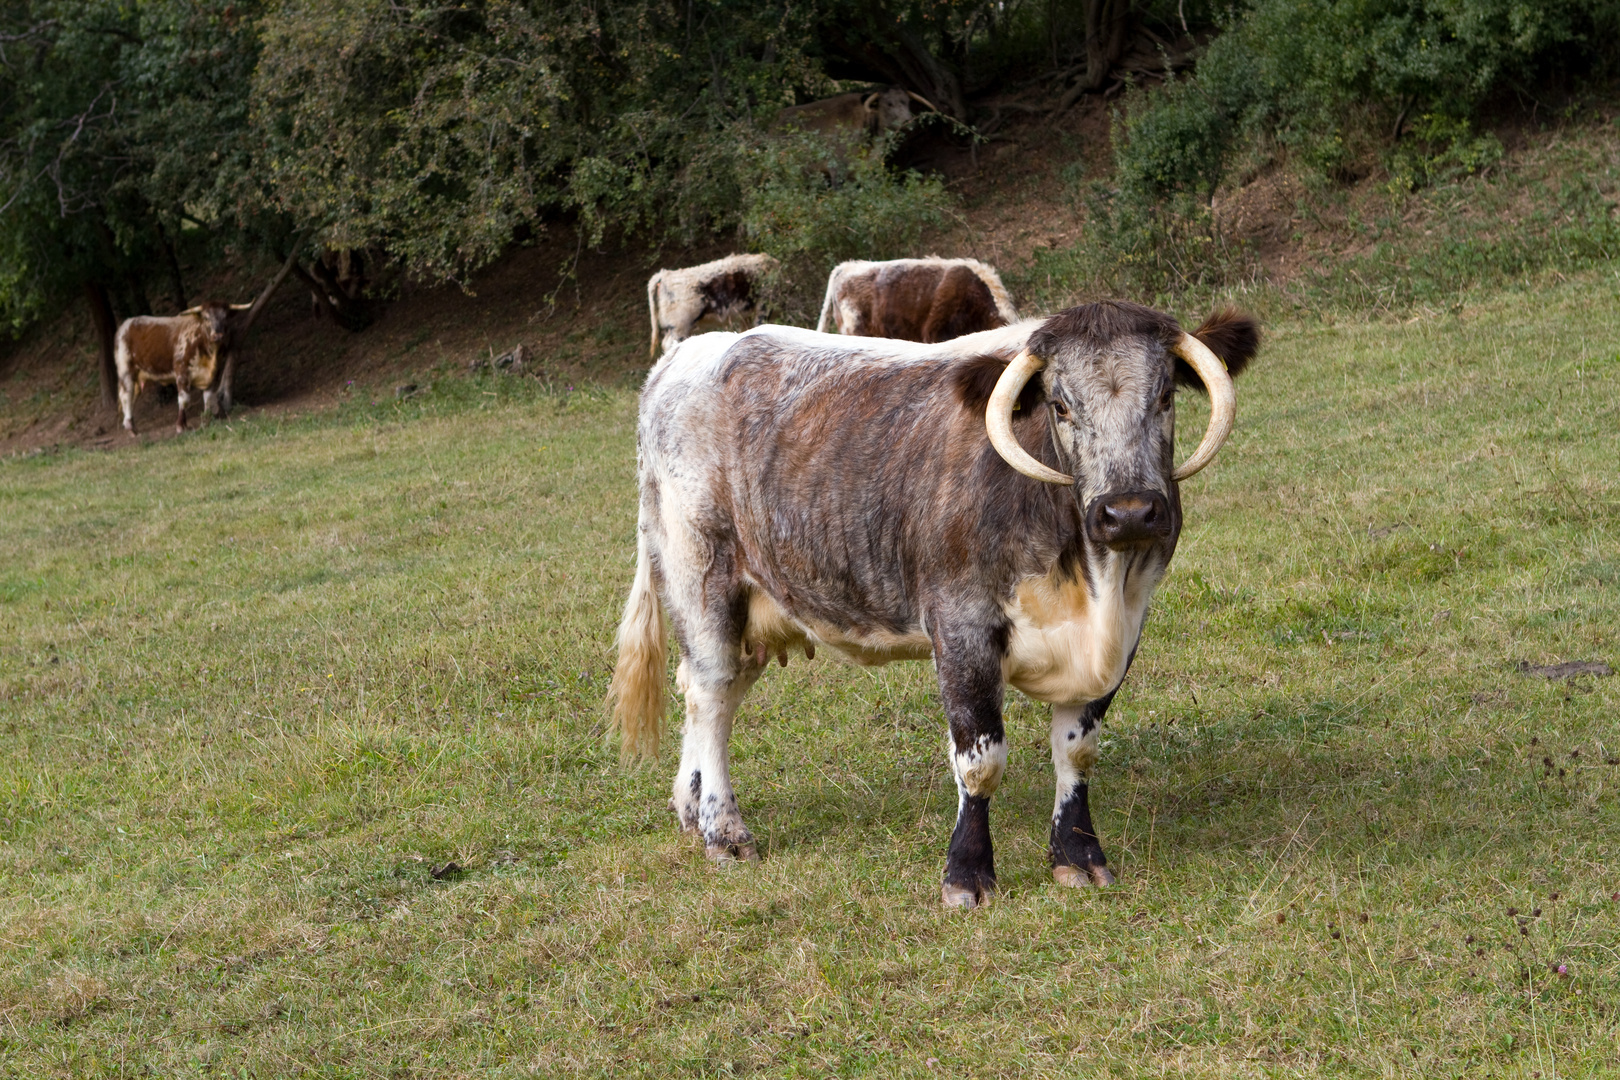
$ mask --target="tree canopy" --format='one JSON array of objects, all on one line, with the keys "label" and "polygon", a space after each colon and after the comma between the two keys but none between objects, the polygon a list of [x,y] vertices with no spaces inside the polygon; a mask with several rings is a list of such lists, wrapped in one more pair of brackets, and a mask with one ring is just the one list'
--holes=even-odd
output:
[{"label": "tree canopy", "polygon": [[804,167],[817,150],[764,134],[780,107],[852,89],[898,84],[931,100],[959,134],[996,123],[1008,95],[1058,111],[1083,94],[1149,81],[1197,60],[1197,74],[1137,98],[1121,131],[1120,183],[1149,199],[1215,188],[1237,143],[1273,146],[1331,170],[1358,129],[1454,138],[1489,97],[1610,71],[1618,26],[1607,0],[1110,0],[0,0],[0,330],[16,333],[69,298],[87,295],[103,321],[152,309],[154,295],[189,304],[185,265],[226,253],[283,256],[300,240],[315,283],[320,251],[366,251],[423,280],[462,280],[511,244],[565,219],[598,241],[607,231],[692,241],[733,232],[768,250],[869,250],[911,235],[945,205],[938,181],[895,173],[877,159]]}]

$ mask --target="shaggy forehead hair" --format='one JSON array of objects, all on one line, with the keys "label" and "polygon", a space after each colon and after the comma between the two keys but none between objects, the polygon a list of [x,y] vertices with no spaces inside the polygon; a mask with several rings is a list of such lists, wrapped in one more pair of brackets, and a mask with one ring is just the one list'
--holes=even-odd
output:
[{"label": "shaggy forehead hair", "polygon": [[1107,301],[1076,306],[1048,319],[1028,338],[1028,348],[1033,354],[1049,361],[1061,361],[1081,352],[1096,352],[1123,338],[1144,337],[1157,340],[1167,349],[1178,341],[1182,332],[1178,322],[1170,316],[1143,306],[1123,301]]}]

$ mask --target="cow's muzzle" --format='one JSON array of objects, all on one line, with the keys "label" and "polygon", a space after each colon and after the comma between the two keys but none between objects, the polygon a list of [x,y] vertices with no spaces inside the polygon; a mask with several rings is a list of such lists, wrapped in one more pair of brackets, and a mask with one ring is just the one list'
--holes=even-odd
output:
[{"label": "cow's muzzle", "polygon": [[1109,492],[1092,501],[1085,512],[1085,528],[1088,539],[1094,543],[1116,550],[1142,547],[1162,541],[1170,536],[1172,525],[1171,516],[1166,498],[1161,493],[1150,491]]}]

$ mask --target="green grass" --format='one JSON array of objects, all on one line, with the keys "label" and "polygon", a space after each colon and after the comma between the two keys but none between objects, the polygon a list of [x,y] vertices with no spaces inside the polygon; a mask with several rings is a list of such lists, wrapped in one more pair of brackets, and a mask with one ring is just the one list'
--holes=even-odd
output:
[{"label": "green grass", "polygon": [[1601,660],[1620,667],[1620,277],[1606,273],[1408,323],[1279,324],[1239,393],[1239,430],[1215,466],[1186,485],[1187,528],[1134,669],[1109,718],[1092,800],[1120,885],[1079,893],[1051,886],[1043,851],[1052,791],[1042,709],[1010,696],[1011,769],[994,809],[1002,893],[987,911],[943,912],[937,886],[954,805],[931,670],[921,663],[865,672],[822,661],[771,670],[746,704],[733,745],[738,797],[767,855],[760,865],[716,870],[672,827],[665,764],[621,769],[602,726],[611,637],[633,564],[633,395],[448,376],[417,397],[278,425],[255,419],[113,454],[64,453],[0,463],[0,1075],[23,1076],[1357,1076],[1612,1076],[1620,1059],[1620,777],[1616,679],[1549,682],[1517,673],[1516,661]]}]

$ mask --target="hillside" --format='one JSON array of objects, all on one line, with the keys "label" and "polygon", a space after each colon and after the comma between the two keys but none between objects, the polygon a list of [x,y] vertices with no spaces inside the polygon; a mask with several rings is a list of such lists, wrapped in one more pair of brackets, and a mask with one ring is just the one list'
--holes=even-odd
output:
[{"label": "hillside", "polygon": [[[1218,192],[1214,211],[1231,256],[1225,286],[1217,291],[1272,316],[1380,316],[1469,305],[1482,289],[1613,258],[1616,192],[1620,189],[1620,111],[1612,102],[1551,125],[1531,114],[1508,116],[1492,130],[1503,156],[1475,174],[1444,175],[1413,193],[1376,160],[1353,183],[1323,187],[1275,163]],[[261,319],[238,374],[236,423],[329,409],[344,401],[384,401],[442,380],[467,377],[470,363],[523,344],[537,357],[539,377],[559,385],[633,383],[647,364],[644,280],[655,267],[687,265],[722,254],[728,247],[652,252],[636,241],[584,249],[568,224],[555,224],[532,245],[515,248],[462,288],[403,285],[369,328],[352,334],[314,316],[310,297],[295,282],[283,287]],[[1086,227],[1082,186],[1109,168],[1109,103],[1092,96],[1051,126],[1044,117],[1022,112],[976,153],[944,142],[907,146],[906,163],[942,172],[961,207],[951,227],[926,236],[917,253],[972,256],[997,264],[1026,314],[1053,310],[1096,291],[1084,274]],[[74,303],[53,321],[0,350],[0,457],[74,446],[116,450],[132,444],[96,397],[94,337],[84,305]],[[202,292],[238,301],[252,296],[275,268],[259,265],[221,268]],[[144,393],[136,411],[142,442],[172,437],[173,391]],[[806,308],[819,297],[819,281],[795,283]],[[1207,291],[1160,300],[1196,307],[1212,299]]]}]

